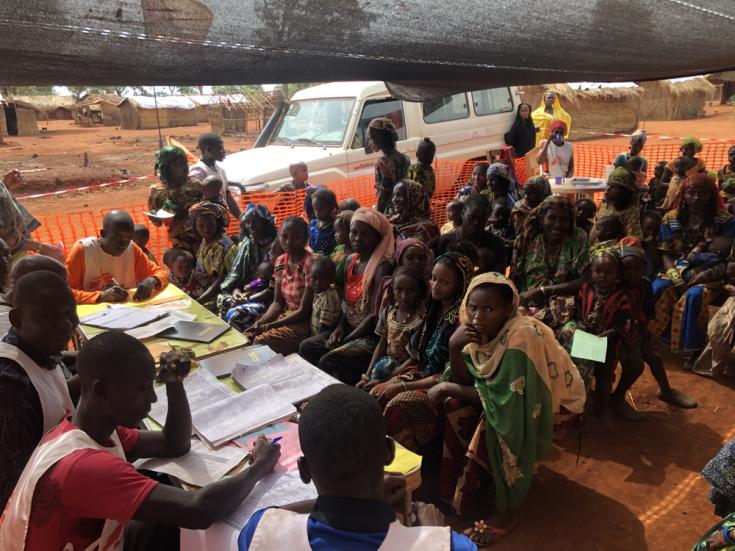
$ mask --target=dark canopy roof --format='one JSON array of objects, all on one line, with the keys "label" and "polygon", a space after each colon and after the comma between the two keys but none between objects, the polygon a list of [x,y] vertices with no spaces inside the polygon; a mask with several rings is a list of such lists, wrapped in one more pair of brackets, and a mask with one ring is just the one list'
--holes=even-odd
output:
[{"label": "dark canopy roof", "polygon": [[0,5],[0,82],[6,84],[187,85],[344,80],[393,80],[409,86],[440,86],[446,91],[502,85],[576,81],[635,81],[722,71],[735,68],[735,3],[731,0],[525,0],[398,0],[394,1],[351,0],[4,0]]}]

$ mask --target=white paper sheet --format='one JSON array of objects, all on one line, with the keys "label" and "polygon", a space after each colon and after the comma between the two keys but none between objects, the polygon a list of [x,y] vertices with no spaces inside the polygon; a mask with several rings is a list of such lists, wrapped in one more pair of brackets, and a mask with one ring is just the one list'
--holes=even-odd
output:
[{"label": "white paper sheet", "polygon": [[328,385],[341,383],[336,379],[330,376],[308,362],[297,354],[293,354],[285,358],[279,355],[264,364],[257,366],[244,365],[239,362],[232,373],[233,378],[244,388],[251,388],[258,385],[265,384],[271,385],[278,395],[283,399],[294,404],[299,403],[312,397]]},{"label": "white paper sheet", "polygon": [[246,500],[232,513],[222,521],[239,530],[246,525],[252,514],[261,509],[272,506],[285,506],[290,504],[317,498],[318,494],[313,483],[305,484],[301,480],[298,472],[289,472],[285,473],[274,473],[266,476],[256,485]]},{"label": "white paper sheet", "polygon": [[211,401],[209,406],[192,412],[192,422],[195,432],[208,444],[216,447],[238,436],[254,431],[267,425],[285,420],[296,414],[296,410],[292,404],[280,398],[271,386],[262,385],[250,389],[225,400],[215,403]]},{"label": "white paper sheet", "polygon": [[162,315],[158,312],[153,312],[139,308],[110,308],[84,317],[81,321],[82,323],[96,327],[113,330],[126,330],[135,328],[149,323],[157,319]]},{"label": "white paper sheet", "polygon": [[250,362],[264,363],[277,355],[267,346],[258,345],[245,347],[218,355],[199,361],[201,367],[205,368],[217,377],[220,377],[231,374],[236,364],[241,363],[246,364]]},{"label": "white paper sheet", "polygon": [[[184,385],[192,414],[196,411],[226,399],[235,395],[235,391],[219,381],[206,370],[200,368],[188,376],[184,381]],[[153,404],[149,416],[161,425],[165,423],[168,407],[165,385],[156,388],[157,402]]]},{"label": "white paper sheet", "polygon": [[191,442],[191,450],[186,454],[176,458],[152,458],[140,460],[134,463],[137,469],[146,469],[171,475],[187,483],[201,487],[219,480],[235,467],[243,461],[250,451],[238,446],[224,446],[216,450],[211,450],[197,438],[193,438]]},{"label": "white paper sheet", "polygon": [[165,315],[163,318],[143,326],[125,331],[125,333],[139,340],[142,340],[153,337],[165,330],[173,326],[177,321],[180,321],[179,318],[173,316]]}]

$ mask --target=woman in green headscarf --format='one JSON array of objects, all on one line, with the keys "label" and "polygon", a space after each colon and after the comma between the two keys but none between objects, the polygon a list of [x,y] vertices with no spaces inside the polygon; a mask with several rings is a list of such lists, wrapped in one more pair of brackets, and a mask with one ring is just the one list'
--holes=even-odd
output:
[{"label": "woman in green headscarf", "polygon": [[166,223],[168,229],[168,234],[172,247],[188,250],[195,257],[201,240],[196,232],[189,217],[189,208],[203,199],[200,182],[193,178],[189,177],[187,157],[183,149],[175,146],[166,146],[158,151],[156,159],[155,170],[160,175],[161,183],[151,186],[148,201],[148,210],[154,213],[160,209],[174,214],[173,220],[165,221],[153,216],[149,217],[154,225],[159,226]]},{"label": "woman in green headscarf", "polygon": [[479,488],[484,472],[494,483],[495,512],[488,519],[476,522],[468,535],[479,545],[489,545],[507,533],[516,523],[516,512],[525,499],[532,482],[535,464],[550,452],[554,425],[583,412],[585,400],[584,384],[577,369],[564,349],[557,342],[551,329],[536,319],[518,314],[520,297],[514,285],[503,275],[492,272],[476,276],[471,283],[460,308],[460,325],[449,340],[450,367],[444,375],[445,381],[428,390],[431,406],[445,411],[443,458],[440,497],[461,515],[469,496]]}]

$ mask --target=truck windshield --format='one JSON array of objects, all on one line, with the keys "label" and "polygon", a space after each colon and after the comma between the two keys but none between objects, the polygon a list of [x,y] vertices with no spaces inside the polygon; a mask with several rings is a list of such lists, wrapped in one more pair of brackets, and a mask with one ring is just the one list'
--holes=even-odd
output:
[{"label": "truck windshield", "polygon": [[272,143],[277,144],[294,144],[310,146],[329,146],[342,145],[355,100],[354,98],[331,98],[327,99],[316,99],[295,101],[291,103],[279,127],[275,133]]}]

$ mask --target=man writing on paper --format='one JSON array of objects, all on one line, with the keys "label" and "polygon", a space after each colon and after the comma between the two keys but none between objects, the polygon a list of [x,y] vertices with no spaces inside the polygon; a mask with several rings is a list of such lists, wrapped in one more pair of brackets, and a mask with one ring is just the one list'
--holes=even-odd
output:
[{"label": "man writing on paper", "polygon": [[[78,397],[79,390],[73,377],[67,385],[61,356],[77,326],[76,303],[69,287],[57,274],[46,270],[37,270],[21,276],[14,283],[12,291],[12,305],[8,316],[12,326],[0,342],[0,509],[4,507],[24,467],[43,435],[74,411],[73,397]],[[21,268],[21,263],[37,264],[45,257],[35,256],[22,259],[15,267]],[[63,267],[57,262],[59,268],[63,271]]]},{"label": "man writing on paper", "polygon": [[384,467],[392,462],[395,455],[395,442],[387,437],[382,413],[376,401],[366,393],[346,385],[330,385],[310,400],[299,421],[299,436],[303,454],[298,463],[301,478],[306,483],[313,481],[319,494],[310,514],[299,514],[284,508],[267,508],[255,513],[241,532],[239,539],[239,551],[312,551],[341,551],[358,549],[364,551],[476,551],[477,547],[469,538],[452,532],[445,524],[441,513],[432,505],[416,503],[416,527],[407,528],[397,522],[394,507],[385,501]]},{"label": "man writing on paper", "polygon": [[[262,438],[255,445],[252,465],[240,473],[193,492],[161,484],[137,472],[130,462],[142,457],[176,457],[189,451],[191,436],[191,417],[183,382],[190,368],[190,360],[183,352],[177,351],[162,354],[158,374],[152,356],[139,341],[123,333],[107,332],[92,338],[80,351],[77,362],[82,394],[76,413],[46,434],[28,462],[0,520],[0,537],[4,551],[61,549],[148,550],[178,550],[178,527],[203,530],[232,512],[249,494],[255,483],[272,470],[280,454],[279,447]],[[166,384],[168,411],[164,431],[145,431],[136,429],[155,401],[154,382],[155,377]]]},{"label": "man writing on paper", "polygon": [[137,288],[133,300],[145,300],[151,297],[154,291],[161,291],[168,283],[166,271],[148,258],[145,254],[132,240],[135,226],[131,217],[126,211],[114,210],[105,215],[99,237],[90,237],[79,240],[72,248],[66,260],[66,267],[69,274],[69,283],[78,304],[90,304],[102,302],[120,302],[128,300],[128,289]]}]

